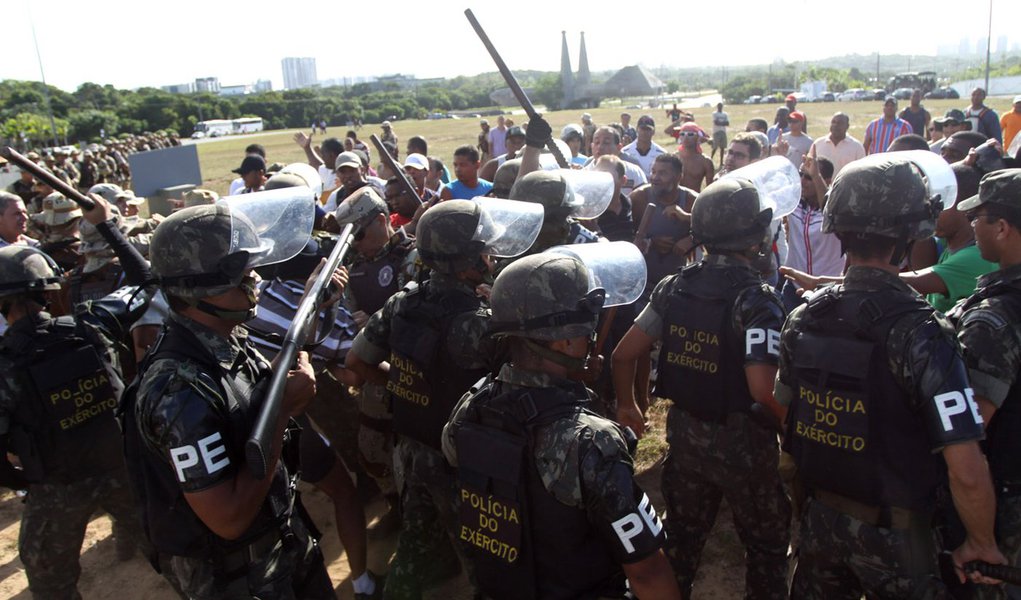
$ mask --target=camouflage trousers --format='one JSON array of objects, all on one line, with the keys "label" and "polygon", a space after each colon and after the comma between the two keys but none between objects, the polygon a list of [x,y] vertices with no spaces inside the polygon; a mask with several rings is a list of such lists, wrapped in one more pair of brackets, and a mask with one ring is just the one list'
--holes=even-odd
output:
[{"label": "camouflage trousers", "polygon": [[24,564],[30,590],[36,600],[63,599],[81,599],[76,585],[81,572],[79,557],[87,526],[93,515],[101,508],[113,516],[113,534],[121,555],[124,549],[131,551],[142,539],[140,520],[125,470],[121,470],[69,484],[43,483],[30,485],[21,522],[18,545],[21,560]]},{"label": "camouflage trousers", "polygon": [[455,510],[455,475],[440,452],[417,441],[400,437],[394,451],[395,476],[400,495],[402,519],[397,548],[387,576],[383,598],[387,600],[416,600],[422,598],[422,591],[459,573],[461,549],[456,541],[457,514]]},{"label": "camouflage trousers", "polygon": [[944,584],[939,578],[936,543],[932,530],[924,527],[909,529],[886,529],[870,525],[831,508],[814,499],[808,499],[800,525],[800,542],[790,598],[794,600],[859,600],[864,593],[870,599],[880,600],[949,598]]},{"label": "camouflage trousers", "polygon": [[213,561],[174,556],[169,558],[172,575],[186,595],[193,600],[251,600],[255,599],[294,600],[336,600],[335,590],[326,569],[321,551],[300,517],[292,517],[289,534],[277,541],[267,553],[248,565],[246,572],[231,576],[219,574]]},{"label": "camouflage trousers", "polygon": [[365,383],[360,390],[359,399],[360,424],[358,430],[358,445],[359,461],[364,470],[375,480],[383,496],[395,495],[397,491],[394,475],[394,439],[390,423],[393,417],[388,398],[384,386],[369,383]]},{"label": "camouflage trousers", "polygon": [[669,449],[662,475],[662,490],[666,504],[667,551],[683,596],[689,598],[705,543],[716,519],[721,500],[725,497],[732,512],[735,526],[746,551],[745,597],[751,599],[786,599],[787,554],[790,535],[791,506],[782,488],[778,472],[779,449],[775,434],[755,424],[745,414],[731,414],[726,423],[714,423],[700,420],[676,406],[670,409],[667,420],[667,438]]},{"label": "camouflage trousers", "polygon": [[[997,500],[997,509],[995,530],[998,546],[1007,559],[1009,564],[1015,567],[1021,567],[1021,495],[1006,496],[998,495]],[[975,597],[980,600],[1001,600],[1007,598],[1014,600],[1021,600],[1021,587],[1012,585],[998,586],[978,585]]]}]

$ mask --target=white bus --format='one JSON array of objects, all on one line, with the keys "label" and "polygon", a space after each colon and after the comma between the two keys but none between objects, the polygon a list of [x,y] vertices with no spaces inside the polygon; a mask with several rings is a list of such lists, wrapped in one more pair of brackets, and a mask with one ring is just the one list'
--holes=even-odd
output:
[{"label": "white bus", "polygon": [[263,119],[258,117],[246,117],[246,118],[233,119],[233,133],[238,134],[242,134],[263,131]]},{"label": "white bus", "polygon": [[234,132],[234,121],[218,119],[198,122],[195,126],[195,131],[191,138],[217,137],[230,134]]}]

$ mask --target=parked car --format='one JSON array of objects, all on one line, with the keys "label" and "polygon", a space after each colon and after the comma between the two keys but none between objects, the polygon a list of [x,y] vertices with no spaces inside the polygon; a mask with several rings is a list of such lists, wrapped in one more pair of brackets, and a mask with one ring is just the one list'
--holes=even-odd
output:
[{"label": "parked car", "polygon": [[755,104],[759,103],[761,97],[757,95],[750,95],[744,102],[744,104]]},{"label": "parked car", "polygon": [[825,102],[834,102],[836,98],[834,94],[830,92],[827,92],[822,95],[822,101]]},{"label": "parked car", "polygon": [[870,95],[868,99],[880,100],[884,100],[886,98],[887,94],[886,90],[877,88],[870,90]]},{"label": "parked car", "polygon": [[910,99],[913,93],[913,88],[898,88],[892,94],[895,99],[902,100]]},{"label": "parked car", "polygon": [[851,88],[842,93],[837,97],[837,101],[843,102],[852,101],[861,101],[866,99],[870,96],[863,88]]},{"label": "parked car", "polygon": [[959,99],[960,97],[959,93],[954,88],[948,87],[943,87],[935,89],[924,96],[927,99]]}]

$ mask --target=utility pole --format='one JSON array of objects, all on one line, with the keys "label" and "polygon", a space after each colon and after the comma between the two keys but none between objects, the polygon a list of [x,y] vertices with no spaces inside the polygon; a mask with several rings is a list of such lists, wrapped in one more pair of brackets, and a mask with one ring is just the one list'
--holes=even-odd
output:
[{"label": "utility pole", "polygon": [[990,66],[991,48],[991,42],[992,16],[993,0],[989,0],[989,20],[987,36],[987,50],[986,57],[985,80],[985,86],[984,88],[987,94],[989,93]]},{"label": "utility pole", "polygon": [[879,52],[877,52],[876,61],[876,83],[877,87],[879,85],[880,77],[880,56]]},{"label": "utility pole", "polygon": [[29,10],[29,17],[37,59],[40,71],[42,86],[42,90],[45,107],[49,117],[53,139],[54,146],[60,145],[56,126],[51,104],[49,91],[46,82],[34,24],[34,20],[30,10],[26,2],[26,9]]}]

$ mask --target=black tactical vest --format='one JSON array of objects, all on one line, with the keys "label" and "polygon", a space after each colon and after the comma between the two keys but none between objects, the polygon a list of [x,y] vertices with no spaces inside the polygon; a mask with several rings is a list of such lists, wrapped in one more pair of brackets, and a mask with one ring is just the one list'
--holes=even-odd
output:
[{"label": "black tactical vest", "polygon": [[108,263],[96,271],[86,274],[80,266],[71,272],[69,283],[70,303],[76,305],[89,300],[98,300],[105,297],[125,285],[124,281],[123,270],[118,263]]},{"label": "black tactical vest", "polygon": [[457,365],[447,348],[448,335],[457,335],[449,330],[455,317],[476,311],[482,304],[482,300],[458,290],[440,290],[432,292],[427,281],[420,287],[415,284],[407,286],[402,300],[392,319],[389,343],[391,350],[389,375],[386,387],[393,408],[393,430],[439,450],[442,430],[458,400],[477,381],[486,374],[484,369],[464,369]]},{"label": "black tactical vest", "polygon": [[[1021,483],[1021,420],[1021,378],[1016,378],[1001,406],[996,411],[986,428],[986,437],[982,444],[988,460],[991,474],[998,484],[1011,483]],[[962,315],[971,308],[986,299],[995,297],[999,305],[1006,310],[1002,316],[1007,320],[1007,328],[1014,327],[1021,319],[1021,281],[1015,280],[997,283],[979,290],[960,305],[954,308],[951,314]],[[1011,334],[1005,330],[1004,335]]]},{"label": "black tactical vest", "polygon": [[872,506],[904,508],[923,511],[931,508],[934,488],[943,479],[941,459],[931,451],[922,416],[912,408],[908,395],[891,373],[887,339],[895,322],[915,312],[932,313],[932,308],[921,299],[904,294],[847,291],[838,286],[814,296],[806,308],[802,329],[794,340],[791,369],[795,388],[788,419],[784,448],[794,456],[800,477],[811,488],[839,494]]},{"label": "black tactical vest", "polygon": [[754,402],[744,372],[744,355],[739,341],[734,341],[731,329],[733,311],[742,292],[761,285],[761,281],[748,269],[704,268],[701,263],[682,270],[673,290],[669,294],[667,311],[663,318],[664,326],[654,395],[671,399],[676,405],[702,420],[724,422],[730,412],[748,412]]},{"label": "black tactical vest", "polygon": [[[140,366],[139,375],[125,390],[118,415],[123,433],[123,447],[133,488],[140,505],[143,528],[155,551],[167,555],[214,560],[233,550],[244,547],[274,528],[284,528],[295,502],[293,487],[283,477],[283,466],[278,465],[274,481],[259,514],[244,535],[236,540],[226,540],[216,535],[197,517],[188,504],[167,458],[153,451],[141,435],[137,414],[137,394],[139,383],[149,366],[157,359],[172,358],[198,363],[209,373],[219,374],[217,379],[208,378],[206,383],[221,393],[228,406],[213,406],[214,410],[223,411],[229,426],[227,448],[233,463],[242,465],[244,445],[257,414],[251,399],[263,392],[257,389],[240,390],[215,359],[186,328],[168,319],[158,338]],[[259,358],[260,367],[267,370],[269,365]]]},{"label": "black tactical vest", "polygon": [[411,249],[412,244],[401,244],[392,248],[390,252],[374,259],[355,263],[350,267],[349,272],[348,288],[358,303],[358,309],[370,315],[382,308],[386,301],[400,289],[398,282],[401,266]]},{"label": "black tactical vest", "polygon": [[117,424],[113,417],[123,382],[107,366],[92,342],[83,336],[73,316],[54,319],[46,332],[29,336],[8,334],[0,344],[0,351],[13,366],[14,374],[24,387],[27,396],[18,399],[10,432],[11,449],[18,455],[23,470],[21,474],[26,481],[34,483],[42,482],[69,483],[108,472],[123,464],[120,456]]},{"label": "black tactical vest", "polygon": [[481,592],[495,600],[565,599],[620,597],[624,581],[623,572],[589,521],[585,509],[562,504],[544,487],[534,460],[534,429],[586,411],[587,391],[580,383],[576,389],[552,388],[527,388],[499,394],[491,381],[475,394],[457,433],[459,525],[458,536],[474,566]]}]

